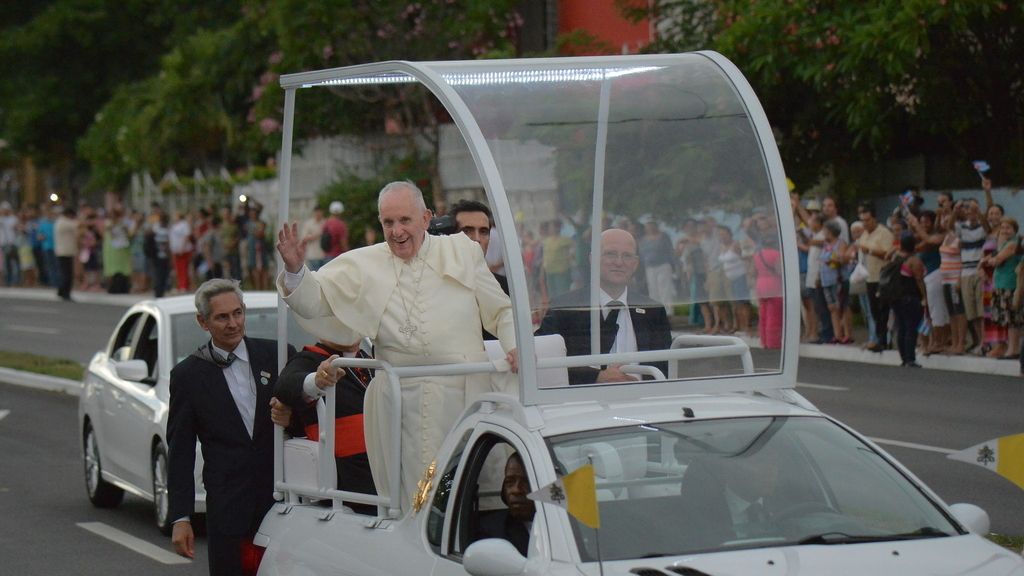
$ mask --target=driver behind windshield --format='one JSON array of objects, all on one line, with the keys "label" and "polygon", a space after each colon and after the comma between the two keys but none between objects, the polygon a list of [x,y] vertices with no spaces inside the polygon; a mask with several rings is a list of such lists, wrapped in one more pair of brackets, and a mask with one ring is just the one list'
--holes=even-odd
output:
[{"label": "driver behind windshield", "polygon": [[530,491],[529,482],[522,459],[518,453],[513,453],[506,461],[504,476],[501,492],[501,500],[508,508],[481,516],[478,523],[475,540],[490,538],[500,538],[509,541],[523,556],[527,555],[530,533],[535,512],[535,502],[527,498]]}]

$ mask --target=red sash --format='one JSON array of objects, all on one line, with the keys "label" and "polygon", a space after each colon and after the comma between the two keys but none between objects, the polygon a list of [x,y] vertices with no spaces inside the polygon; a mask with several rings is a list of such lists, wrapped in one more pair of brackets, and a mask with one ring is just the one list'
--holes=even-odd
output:
[{"label": "red sash", "polygon": [[[346,457],[366,452],[364,432],[364,419],[363,414],[335,418],[335,457]],[[317,424],[310,424],[305,427],[307,439],[315,441],[319,441],[319,429]]]}]

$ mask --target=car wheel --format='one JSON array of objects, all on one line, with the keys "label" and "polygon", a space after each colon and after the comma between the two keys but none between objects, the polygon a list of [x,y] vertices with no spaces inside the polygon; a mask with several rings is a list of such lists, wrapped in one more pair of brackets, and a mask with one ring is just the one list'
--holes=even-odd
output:
[{"label": "car wheel", "polygon": [[151,469],[153,486],[153,501],[156,524],[161,533],[165,535],[171,535],[173,524],[168,517],[169,509],[169,499],[167,479],[168,474],[166,449],[162,443],[158,443],[153,452]]},{"label": "car wheel", "polygon": [[100,508],[110,508],[118,506],[124,498],[124,491],[103,479],[100,456],[96,435],[91,425],[86,425],[83,450],[84,454],[84,474],[88,497],[93,505]]}]

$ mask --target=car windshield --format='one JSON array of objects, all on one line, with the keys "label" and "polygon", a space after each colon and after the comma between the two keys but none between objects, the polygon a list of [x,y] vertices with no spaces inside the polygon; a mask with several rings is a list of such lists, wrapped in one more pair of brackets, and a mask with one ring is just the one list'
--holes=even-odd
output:
[{"label": "car windshield", "polygon": [[822,417],[756,417],[634,426],[551,437],[549,445],[559,476],[590,462],[594,466],[600,517],[600,534],[572,519],[575,536],[582,561],[630,559],[760,547],[843,543],[937,537],[959,534],[958,529],[927,496],[879,454],[837,425]]},{"label": "car windshield", "polygon": [[[174,359],[173,366],[185,358],[194,351],[210,337],[198,324],[194,312],[171,315],[172,352]],[[277,308],[246,307],[246,336],[253,338],[263,338],[277,340]],[[289,315],[288,330],[289,342],[297,347],[315,342],[315,338],[309,335],[300,329],[291,315]]]}]

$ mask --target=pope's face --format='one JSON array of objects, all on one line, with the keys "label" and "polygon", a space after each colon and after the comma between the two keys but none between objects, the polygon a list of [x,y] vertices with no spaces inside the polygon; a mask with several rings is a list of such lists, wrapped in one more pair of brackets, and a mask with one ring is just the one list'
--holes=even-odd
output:
[{"label": "pope's face", "polygon": [[209,316],[205,318],[197,314],[197,319],[201,327],[210,333],[214,345],[223,350],[233,351],[245,335],[245,307],[234,292],[226,292],[217,295],[210,299],[210,311]]},{"label": "pope's face", "polygon": [[379,209],[379,218],[385,238],[393,254],[400,259],[407,261],[413,258],[418,252],[423,242],[425,232],[428,227],[431,216],[430,211],[418,206],[411,193],[403,189],[398,189],[384,195],[380,202]]}]

